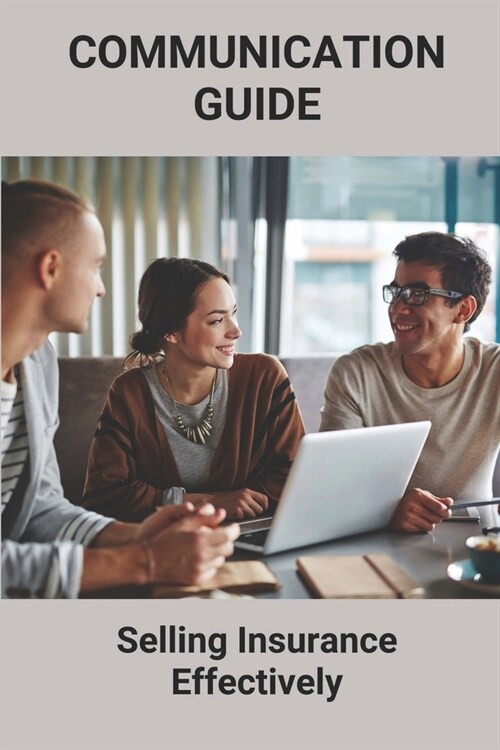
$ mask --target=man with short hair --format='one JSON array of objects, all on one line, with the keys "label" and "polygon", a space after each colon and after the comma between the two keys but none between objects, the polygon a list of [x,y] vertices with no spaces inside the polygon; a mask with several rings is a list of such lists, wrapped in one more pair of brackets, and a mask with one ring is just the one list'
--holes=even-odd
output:
[{"label": "man with short hair", "polygon": [[200,584],[211,578],[233,549],[233,542],[238,534],[238,526],[219,527],[225,513],[208,505],[196,512],[191,504],[165,507],[139,525],[121,523],[72,505],[64,498],[52,439],[58,426],[58,374],[55,353],[46,338],[51,331],[82,332],[87,328],[89,311],[94,298],[106,293],[99,273],[106,253],[103,229],[93,210],[75,193],[50,183],[28,180],[2,186],[2,584],[4,597],[76,597],[80,591],[87,592],[119,585],[156,583]]},{"label": "man with short hair", "polygon": [[450,517],[453,500],[484,500],[492,497],[492,479],[500,442],[500,346],[463,336],[484,307],[491,280],[491,269],[483,252],[470,240],[447,234],[430,232],[408,236],[394,250],[397,263],[394,280],[383,289],[395,342],[363,346],[336,360],[328,374],[320,430],[332,430],[427,420],[432,422],[431,431],[405,493],[394,513],[391,523],[392,528],[409,532],[430,531],[441,521]]}]

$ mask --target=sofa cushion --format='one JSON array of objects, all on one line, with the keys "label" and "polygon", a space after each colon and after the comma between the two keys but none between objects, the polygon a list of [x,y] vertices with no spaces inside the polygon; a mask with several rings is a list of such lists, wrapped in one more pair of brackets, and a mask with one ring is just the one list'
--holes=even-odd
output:
[{"label": "sofa cushion", "polygon": [[332,354],[320,354],[318,355],[298,355],[281,357],[280,359],[287,371],[299,405],[307,432],[317,432],[320,424],[320,409],[323,404],[325,385],[330,368],[336,357]]},{"label": "sofa cushion", "polygon": [[74,503],[79,503],[83,490],[89,449],[108,390],[113,380],[122,370],[122,358],[108,357],[63,357],[59,359],[60,380],[59,409],[60,425],[54,440],[65,496]]}]

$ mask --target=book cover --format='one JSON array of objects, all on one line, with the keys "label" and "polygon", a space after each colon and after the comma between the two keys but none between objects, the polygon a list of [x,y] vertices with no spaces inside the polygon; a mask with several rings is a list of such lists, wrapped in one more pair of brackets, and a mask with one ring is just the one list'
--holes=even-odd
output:
[{"label": "book cover", "polygon": [[[163,1],[3,0],[1,7],[2,155],[43,157],[254,156],[497,156],[499,152],[499,0],[418,2],[414,0],[296,1]],[[288,600],[279,598],[223,601],[177,600],[1,601],[1,746],[3,750],[280,750],[498,750],[500,608],[495,600],[343,601]],[[228,38],[248,37],[256,50],[267,44],[263,67],[256,65],[249,48],[232,62],[228,57]]]}]

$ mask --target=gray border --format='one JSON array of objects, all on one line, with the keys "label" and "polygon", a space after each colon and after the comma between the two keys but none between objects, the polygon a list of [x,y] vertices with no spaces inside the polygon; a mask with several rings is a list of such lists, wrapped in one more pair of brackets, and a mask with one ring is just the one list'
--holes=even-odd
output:
[{"label": "gray border", "polygon": [[[5,155],[251,154],[470,155],[499,153],[498,1],[482,2],[283,2],[251,3],[25,2],[3,2],[2,61],[2,148]],[[500,606],[497,601],[405,602],[166,602],[2,602],[2,748],[13,750],[190,748],[286,748],[383,750],[495,750],[498,746],[498,638]],[[209,83],[249,85],[248,75],[208,77],[199,72],[107,75],[97,71],[85,76],[61,64],[69,35],[88,31],[153,34],[166,26],[168,33],[297,33],[318,37],[331,27],[357,33],[400,33],[403,27],[426,33],[446,33],[451,54],[448,70],[420,75],[407,69],[404,77],[389,70],[375,80],[371,71],[343,71],[332,86],[331,75],[267,73],[251,77],[252,85],[320,85],[326,88],[322,125],[287,122],[280,124],[222,123],[213,128],[189,116],[194,88]],[[233,631],[239,625],[275,631],[394,630],[403,644],[394,661],[378,655],[338,657],[347,680],[337,702],[328,705],[318,698],[258,699],[209,698],[172,700],[168,689],[169,668],[158,654],[133,660],[115,651],[117,627],[131,622],[153,631],[162,622],[175,622],[194,629]],[[246,659],[233,654],[223,661],[226,672],[271,667],[269,656]],[[301,673],[316,667],[318,659],[295,655],[275,663],[283,671]],[[268,728],[265,737],[255,732],[259,724]]]}]

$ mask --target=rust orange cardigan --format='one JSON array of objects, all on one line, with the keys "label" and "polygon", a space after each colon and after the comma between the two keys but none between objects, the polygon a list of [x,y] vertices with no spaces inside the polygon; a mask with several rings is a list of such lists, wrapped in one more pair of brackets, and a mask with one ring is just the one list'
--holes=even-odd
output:
[{"label": "rust orange cardigan", "polygon": [[[140,368],[134,368],[119,375],[112,384],[91,445],[82,506],[105,515],[128,521],[140,521],[153,512],[161,502],[164,490],[172,486],[183,486],[165,433],[157,417],[150,388]],[[214,456],[207,485],[200,491],[215,492],[247,487],[265,493],[273,502],[278,500],[304,431],[301,415],[286,372],[277,359],[266,354],[237,354],[228,375],[228,396],[226,420],[221,439]]]}]

